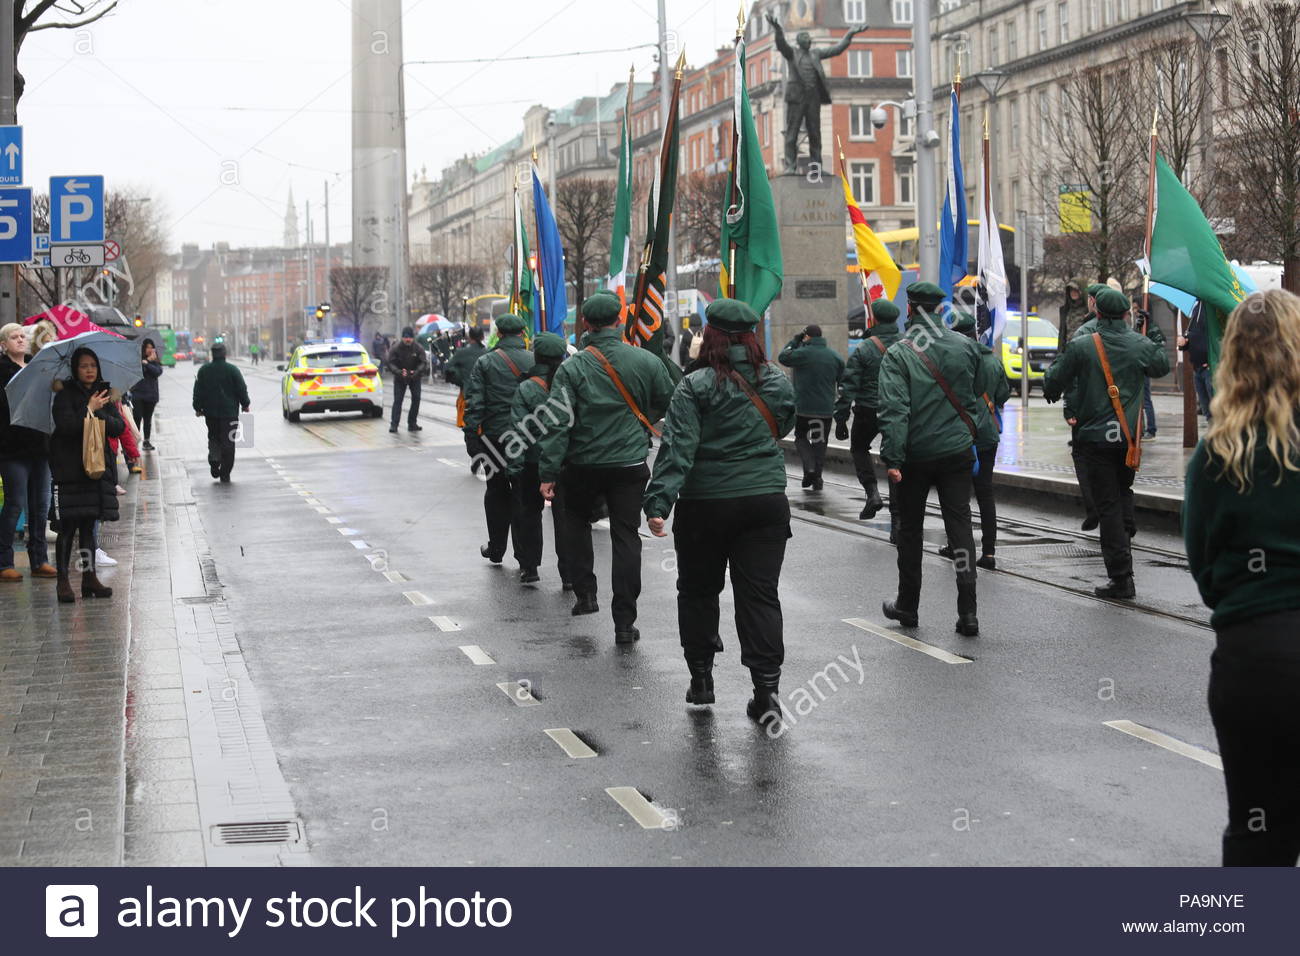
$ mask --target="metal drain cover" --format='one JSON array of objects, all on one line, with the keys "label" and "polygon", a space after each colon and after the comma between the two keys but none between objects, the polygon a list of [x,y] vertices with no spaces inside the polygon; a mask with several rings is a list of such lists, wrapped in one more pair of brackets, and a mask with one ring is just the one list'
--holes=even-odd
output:
[{"label": "metal drain cover", "polygon": [[1027,545],[1006,544],[1003,549],[1018,555],[1033,554],[1051,558],[1097,558],[1102,556],[1100,549],[1071,544]]},{"label": "metal drain cover", "polygon": [[302,832],[300,823],[296,820],[280,821],[217,824],[211,827],[212,844],[216,846],[283,844],[296,844],[301,842]]}]

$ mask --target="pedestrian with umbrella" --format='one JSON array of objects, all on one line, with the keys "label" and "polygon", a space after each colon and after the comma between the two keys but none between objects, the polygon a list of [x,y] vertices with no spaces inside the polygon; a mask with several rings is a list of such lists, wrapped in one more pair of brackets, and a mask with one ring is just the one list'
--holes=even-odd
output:
[{"label": "pedestrian with umbrella", "polygon": [[[19,519],[25,510],[28,516],[27,543],[31,578],[55,578],[57,571],[49,564],[45,533],[50,494],[47,436],[38,430],[11,425],[7,393],[0,391],[0,478],[3,482],[4,504],[0,514],[0,582],[20,582],[23,576],[14,567],[14,538]],[[16,324],[6,324],[0,331],[0,384],[6,384],[28,364],[26,329]]]}]

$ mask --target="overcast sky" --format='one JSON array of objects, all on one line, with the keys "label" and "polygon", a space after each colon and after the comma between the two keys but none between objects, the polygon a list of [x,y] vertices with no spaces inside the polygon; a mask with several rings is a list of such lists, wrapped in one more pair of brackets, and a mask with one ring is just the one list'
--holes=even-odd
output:
[{"label": "overcast sky", "polygon": [[[341,241],[350,235],[350,8],[348,0],[121,0],[117,11],[84,31],[47,30],[29,35],[18,63],[28,83],[18,114],[25,131],[26,183],[44,192],[50,175],[103,173],[110,188],[131,185],[148,190],[165,209],[172,243],[228,241],[235,245],[279,245],[290,185],[300,208],[310,198],[319,235],[323,182],[331,182],[331,239]],[[495,147],[519,132],[523,113],[532,102],[556,107],[624,81],[629,64],[636,64],[639,80],[650,80],[653,52],[650,48],[564,60],[407,66],[408,173],[427,167],[431,178],[459,156]],[[618,48],[656,42],[656,0],[404,0],[404,60],[487,58]],[[731,0],[667,0],[669,26],[684,40],[690,63],[704,63],[733,36],[737,4]],[[239,184],[222,186],[222,169]]]}]

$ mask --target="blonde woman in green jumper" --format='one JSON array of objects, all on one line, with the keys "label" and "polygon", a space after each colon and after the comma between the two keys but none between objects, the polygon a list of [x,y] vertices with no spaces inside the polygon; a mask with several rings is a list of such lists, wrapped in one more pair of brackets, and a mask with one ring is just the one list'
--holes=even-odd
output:
[{"label": "blonde woman in green jumper", "polygon": [[1183,523],[1189,565],[1211,615],[1218,642],[1211,661],[1209,704],[1224,767],[1229,821],[1223,837],[1224,865],[1295,865],[1300,854],[1300,299],[1283,290],[1250,295],[1229,317],[1216,373],[1211,425],[1188,465]]}]

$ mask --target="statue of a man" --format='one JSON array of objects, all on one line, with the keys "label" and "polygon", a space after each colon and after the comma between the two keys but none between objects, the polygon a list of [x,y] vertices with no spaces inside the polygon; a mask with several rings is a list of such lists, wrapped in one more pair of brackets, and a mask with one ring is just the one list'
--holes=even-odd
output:
[{"label": "statue of a man", "polygon": [[868,29],[865,23],[848,31],[836,44],[826,48],[812,49],[810,33],[802,31],[796,36],[797,50],[790,47],[779,22],[773,14],[767,13],[767,19],[774,29],[776,47],[788,63],[788,75],[785,88],[786,114],[785,141],[785,163],[787,171],[795,171],[796,165],[798,136],[801,124],[806,127],[809,143],[810,161],[821,165],[821,140],[820,111],[822,104],[831,104],[830,92],[821,61],[838,56],[846,50],[854,37]]}]

